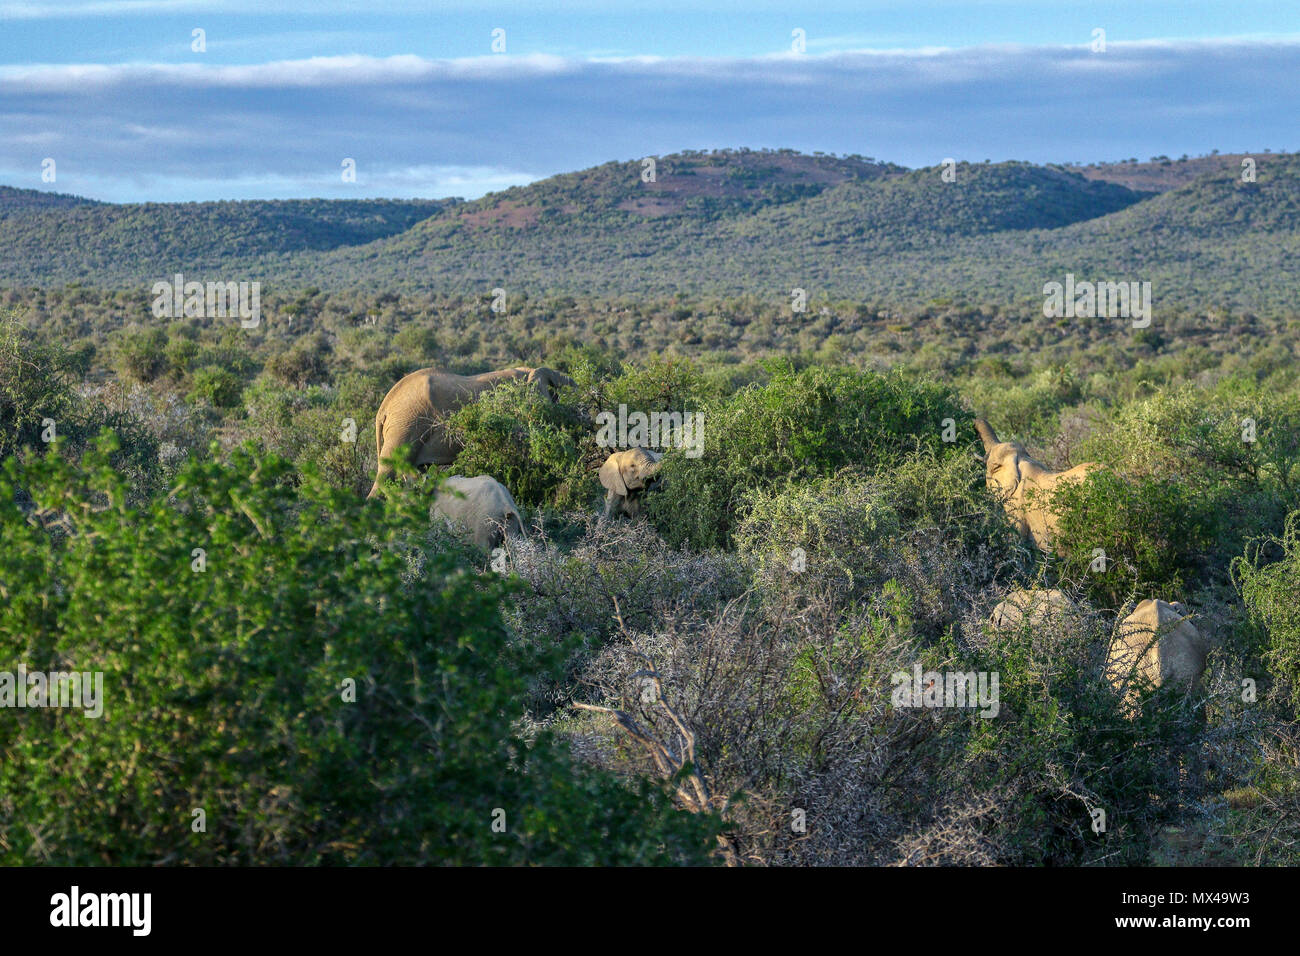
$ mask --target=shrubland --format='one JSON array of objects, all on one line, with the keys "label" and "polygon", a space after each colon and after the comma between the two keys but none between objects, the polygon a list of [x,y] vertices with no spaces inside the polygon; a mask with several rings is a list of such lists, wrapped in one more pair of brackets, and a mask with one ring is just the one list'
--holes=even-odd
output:
[{"label": "shrubland", "polygon": [[[1293,327],[1247,351],[1239,343],[1267,323],[1251,316],[1171,318],[1156,337],[943,305],[899,323],[866,305],[831,304],[800,327],[760,302],[554,300],[491,319],[473,302],[416,306],[399,296],[367,303],[321,293],[283,298],[297,320],[241,332],[202,322],[112,331],[98,292],[71,290],[24,304],[0,326],[2,660],[105,672],[106,718],[0,709],[0,852],[8,862],[65,862],[975,864],[1295,863],[1300,575],[1300,404]],[[487,555],[431,526],[427,504],[438,474],[407,478],[385,502],[362,500],[374,470],[373,411],[400,375],[431,364],[463,373],[517,364],[552,365],[576,380],[553,406],[525,388],[502,387],[452,417],[463,451],[453,471],[497,476],[525,510],[530,535]],[[1185,602],[1215,646],[1201,694],[1146,689],[1133,715],[1102,677],[1114,624],[1146,596]],[[703,455],[671,449],[643,518],[601,522],[595,416],[619,408],[704,413]],[[1014,535],[984,481],[975,415],[1054,468],[1098,460],[1105,472],[1059,497],[1063,529],[1054,553],[1040,554]],[[999,711],[899,706],[894,676],[922,671],[997,674]],[[994,631],[988,614],[1012,588],[1062,588],[1079,611],[1044,624]],[[343,679],[356,679],[356,702],[341,699]],[[43,420],[54,420],[59,442],[42,441]],[[207,833],[192,830],[194,809],[206,810]]]}]

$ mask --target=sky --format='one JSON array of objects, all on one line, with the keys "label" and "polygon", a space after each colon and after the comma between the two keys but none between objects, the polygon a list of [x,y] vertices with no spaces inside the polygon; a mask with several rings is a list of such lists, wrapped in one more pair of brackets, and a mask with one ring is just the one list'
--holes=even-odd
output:
[{"label": "sky", "polygon": [[199,0],[0,0],[0,184],[72,193],[113,202],[267,198],[473,197],[561,172],[688,149],[765,147],[864,155],[916,167],[957,160],[1075,162],[1300,148],[1300,1],[1284,0],[1095,2],[936,0],[799,3],[664,0],[646,5],[597,2],[354,3],[331,0],[203,2]]}]

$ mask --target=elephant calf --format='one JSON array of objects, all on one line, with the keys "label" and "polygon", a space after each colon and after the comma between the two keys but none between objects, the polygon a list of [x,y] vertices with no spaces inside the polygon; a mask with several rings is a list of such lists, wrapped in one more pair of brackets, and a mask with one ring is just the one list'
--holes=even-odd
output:
[{"label": "elephant calf", "polygon": [[1133,684],[1136,677],[1156,686],[1171,684],[1191,692],[1197,689],[1206,666],[1210,643],[1188,619],[1187,612],[1181,604],[1147,598],[1119,625],[1110,646],[1107,661],[1107,678],[1131,707],[1134,699]]},{"label": "elephant calf", "polygon": [[662,454],[648,449],[636,448],[612,453],[599,470],[599,480],[607,492],[605,509],[601,521],[608,519],[616,508],[630,516],[635,516],[640,512],[642,496],[658,483],[658,473],[662,464]]},{"label": "elephant calf", "polygon": [[486,474],[475,477],[452,476],[445,479],[436,496],[430,514],[443,518],[449,526],[466,531],[478,547],[488,551],[499,545],[506,536],[523,536],[524,530],[523,521],[513,497],[504,485]]},{"label": "elephant calf", "polygon": [[1062,591],[1055,589],[1012,590],[994,609],[990,617],[990,624],[995,631],[1017,631],[1027,619],[1031,628],[1038,629],[1073,612],[1077,612],[1078,608]]},{"label": "elephant calf", "polygon": [[376,416],[377,474],[368,498],[377,494],[379,485],[393,470],[385,461],[402,445],[410,446],[410,462],[415,466],[448,465],[453,462],[459,449],[446,433],[444,422],[451,414],[483,393],[509,381],[525,380],[552,403],[557,401],[559,387],[576,385],[572,379],[549,368],[516,367],[469,376],[463,376],[428,368],[408,374],[391,388],[381,403]]},{"label": "elephant calf", "polygon": [[986,450],[986,481],[989,488],[1003,500],[1007,516],[1022,536],[1030,538],[1039,550],[1048,550],[1059,525],[1059,516],[1049,510],[1050,496],[1062,483],[1082,481],[1091,472],[1102,467],[1099,463],[1084,463],[1065,471],[1053,472],[1030,457],[1020,443],[1014,441],[1002,442],[986,421],[976,418],[975,426]]}]

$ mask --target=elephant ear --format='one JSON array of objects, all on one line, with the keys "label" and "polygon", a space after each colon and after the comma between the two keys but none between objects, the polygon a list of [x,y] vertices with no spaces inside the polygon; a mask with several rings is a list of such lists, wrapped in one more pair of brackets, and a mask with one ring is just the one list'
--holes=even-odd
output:
[{"label": "elephant ear", "polygon": [[986,463],[988,475],[1004,486],[1004,493],[1010,493],[1019,484],[1022,479],[1020,464],[1021,457],[1017,448],[1009,443],[1000,443],[986,455]]},{"label": "elephant ear", "polygon": [[557,389],[561,387],[576,387],[577,383],[570,377],[552,369],[545,368],[540,370],[547,373],[549,377],[549,383],[552,387]]},{"label": "elephant ear", "polygon": [[625,497],[628,493],[628,488],[625,482],[620,463],[623,453],[616,453],[609,456],[599,470],[599,479],[603,487],[616,494]]},{"label": "elephant ear", "polygon": [[576,385],[573,379],[547,367],[537,367],[528,373],[527,382],[535,387],[539,393],[553,402],[557,400],[559,387]]},{"label": "elephant ear", "polygon": [[642,448],[637,448],[627,453],[622,468],[624,480],[627,487],[634,489],[644,488],[657,473],[661,466],[662,454],[654,451]]}]

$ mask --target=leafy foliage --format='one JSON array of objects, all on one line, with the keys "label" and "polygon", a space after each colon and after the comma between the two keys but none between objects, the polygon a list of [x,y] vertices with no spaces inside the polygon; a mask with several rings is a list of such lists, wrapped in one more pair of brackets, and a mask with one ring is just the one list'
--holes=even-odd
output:
[{"label": "leafy foliage", "polygon": [[[1300,705],[1300,511],[1291,514],[1281,535],[1265,542],[1258,542],[1248,552],[1233,563],[1233,573],[1246,606],[1252,617],[1264,627],[1268,636],[1271,668],[1285,681],[1293,700]],[[1267,546],[1280,551],[1279,560],[1269,561]]]},{"label": "leafy foliage", "polygon": [[704,413],[704,452],[700,458],[687,458],[681,449],[670,450],[663,461],[663,491],[647,500],[650,518],[672,544],[689,542],[694,547],[720,546],[730,541],[734,524],[743,512],[747,495],[785,482],[830,474],[847,466],[872,471],[920,449],[942,450],[946,418],[956,423],[970,421],[951,393],[936,384],[914,381],[900,374],[863,373],[841,368],[811,368],[800,371],[777,366],[767,384],[747,386],[728,398],[709,403]]},{"label": "leafy foliage", "polygon": [[[410,530],[425,527],[427,503],[413,495],[380,507],[328,486],[311,467],[294,483],[286,461],[236,450],[229,463],[191,461],[169,493],[132,507],[123,477],[110,466],[108,438],[77,467],[55,453],[22,468],[10,457],[0,480],[0,575],[7,606],[0,623],[0,656],[36,671],[102,671],[104,712],[99,719],[54,709],[0,709],[0,861],[111,864],[528,863],[577,864],[703,862],[714,820],[676,813],[656,786],[625,784],[581,768],[548,732],[526,740],[516,723],[526,687],[556,666],[556,654],[511,643],[499,613],[509,587],[498,577],[469,573],[459,550]],[[29,513],[14,503],[21,484],[39,509]]]}]

